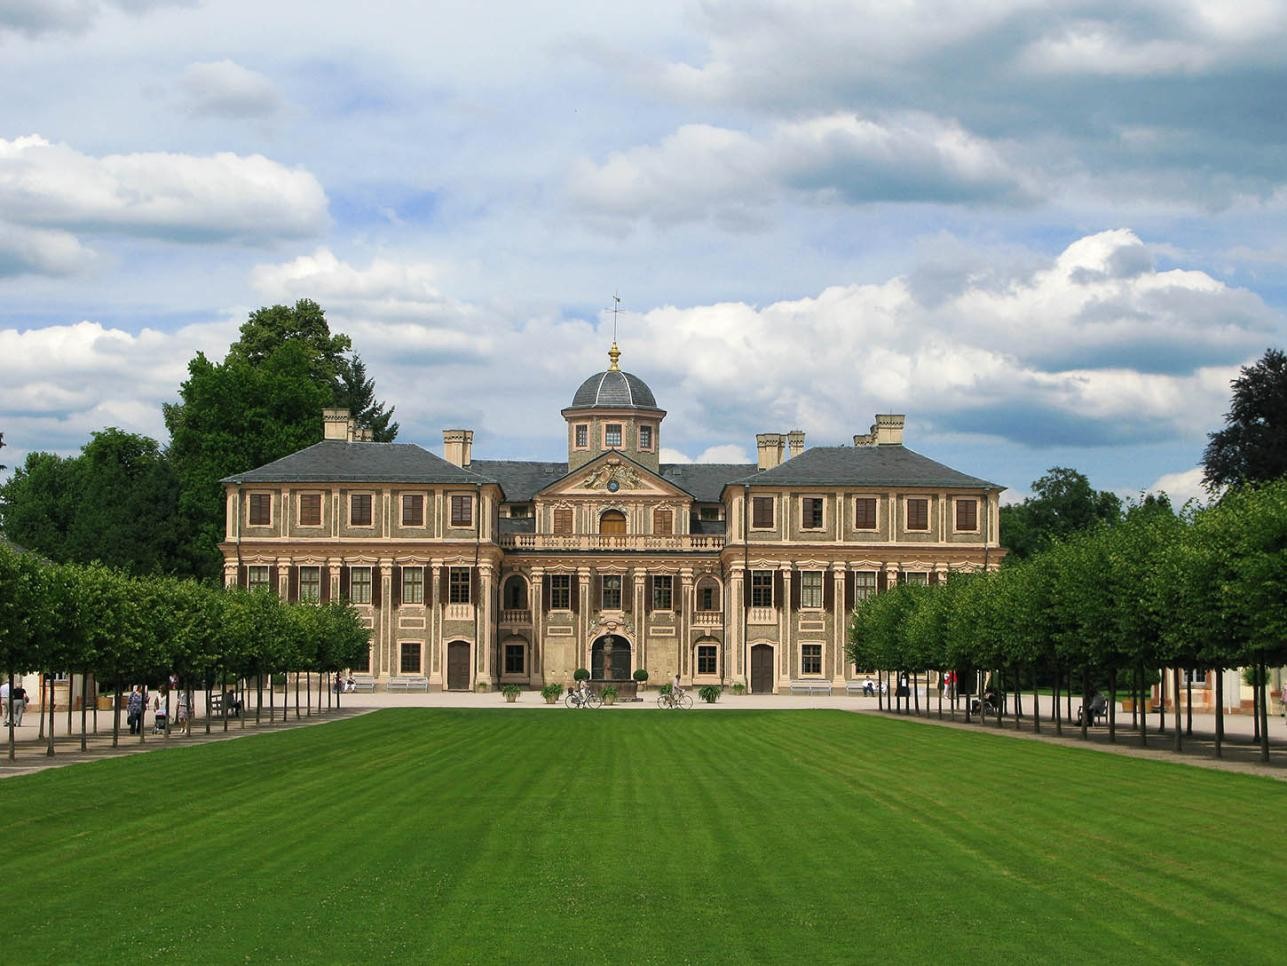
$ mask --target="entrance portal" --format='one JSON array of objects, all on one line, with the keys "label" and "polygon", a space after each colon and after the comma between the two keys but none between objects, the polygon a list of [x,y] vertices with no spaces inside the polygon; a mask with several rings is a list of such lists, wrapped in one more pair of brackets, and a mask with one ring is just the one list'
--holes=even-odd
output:
[{"label": "entrance portal", "polygon": [[469,691],[470,665],[470,644],[462,641],[453,641],[447,645],[447,689],[454,691]]},{"label": "entrance portal", "polygon": [[600,516],[600,535],[625,535],[627,531],[625,514],[616,510],[607,510]]},{"label": "entrance portal", "polygon": [[767,644],[759,644],[751,646],[751,693],[772,693],[774,677],[774,650],[772,646]]},{"label": "entrance portal", "polygon": [[591,647],[591,680],[614,681],[631,681],[631,644],[625,637],[609,634],[598,638]]}]

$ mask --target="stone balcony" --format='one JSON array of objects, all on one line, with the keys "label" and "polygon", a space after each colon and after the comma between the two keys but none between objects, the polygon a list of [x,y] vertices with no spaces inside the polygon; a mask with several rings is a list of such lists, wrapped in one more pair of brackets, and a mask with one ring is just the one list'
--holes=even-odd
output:
[{"label": "stone balcony", "polygon": [[507,550],[547,550],[582,551],[605,550],[664,551],[698,551],[717,552],[723,549],[726,540],[723,535],[680,534],[674,535],[634,534],[617,535],[595,534],[520,534],[501,534],[498,545]]},{"label": "stone balcony", "polygon": [[696,611],[692,617],[693,626],[718,627],[723,625],[723,614],[719,611]]},{"label": "stone balcony", "polygon": [[532,614],[530,610],[526,609],[517,609],[507,608],[502,610],[500,624],[515,626],[526,626],[532,624]]}]

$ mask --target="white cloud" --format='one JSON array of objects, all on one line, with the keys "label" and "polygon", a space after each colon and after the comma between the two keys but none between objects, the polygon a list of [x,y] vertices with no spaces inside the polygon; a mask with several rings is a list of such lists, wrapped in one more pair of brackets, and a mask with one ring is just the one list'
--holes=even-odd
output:
[{"label": "white cloud", "polygon": [[58,277],[74,275],[90,267],[96,260],[95,254],[83,246],[75,236],[65,231],[48,230],[16,226],[0,221],[0,277],[11,275],[44,275]]},{"label": "white cloud", "polygon": [[55,33],[78,33],[87,29],[96,21],[104,10],[114,7],[129,13],[141,14],[158,7],[191,5],[197,0],[0,0],[0,33],[8,30],[34,37]]},{"label": "white cloud", "polygon": [[1170,499],[1173,506],[1178,508],[1192,499],[1204,504],[1212,498],[1202,485],[1204,468],[1198,466],[1187,470],[1162,475],[1145,489],[1149,493],[1165,493]]},{"label": "white cloud", "polygon": [[241,156],[227,152],[206,156],[152,152],[93,157],[35,135],[0,141],[0,207],[9,221],[38,227],[87,232],[115,232],[173,240],[233,240],[252,244],[316,235],[328,222],[326,195],[314,176],[302,168],[289,168],[260,155]]},{"label": "white cloud", "polygon": [[218,61],[193,63],[185,69],[180,80],[180,89],[183,94],[186,110],[193,115],[238,118],[270,116],[282,108],[282,98],[276,88],[266,76],[226,58]]},{"label": "white cloud", "polygon": [[596,215],[646,217],[662,224],[708,218],[729,226],[757,225],[763,217],[762,208],[782,200],[855,204],[884,201],[961,203],[1022,201],[1034,195],[1027,179],[1004,160],[997,146],[973,135],[951,121],[915,113],[878,120],[841,113],[776,124],[763,136],[705,124],[684,125],[656,144],[619,151],[600,164],[582,159],[573,167],[569,190],[573,203]]}]

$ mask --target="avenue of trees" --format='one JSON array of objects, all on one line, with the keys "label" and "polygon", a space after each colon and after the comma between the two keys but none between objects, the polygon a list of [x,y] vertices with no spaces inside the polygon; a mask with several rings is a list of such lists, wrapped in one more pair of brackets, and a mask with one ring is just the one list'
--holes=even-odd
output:
[{"label": "avenue of trees", "polygon": [[286,604],[266,590],[252,593],[166,576],[133,576],[105,566],[49,563],[0,544],[0,663],[12,688],[14,671],[33,670],[46,674],[69,673],[85,681],[94,680],[102,691],[117,691],[138,682],[161,686],[174,674],[184,691],[221,691],[229,683],[252,681],[260,688],[271,676],[288,672],[325,674],[358,664],[368,651],[369,633],[356,611],[347,603]]},{"label": "avenue of trees", "polygon": [[95,433],[78,456],[66,457],[33,451],[0,488],[0,528],[9,540],[57,562],[86,564],[96,561],[136,574],[171,574],[217,582],[222,567],[219,551],[224,509],[219,479],[276,460],[322,439],[321,409],[331,407],[347,408],[376,441],[392,441],[399,430],[392,411],[375,398],[374,384],[346,334],[331,332],[322,307],[304,298],[292,306],[276,305],[252,312],[222,362],[213,362],[200,353],[191,361],[177,402],[162,407],[170,444],[111,428]]},{"label": "avenue of trees", "polygon": [[[1172,695],[1180,693],[1180,669],[1254,668],[1261,758],[1268,759],[1266,667],[1287,663],[1287,479],[1228,491],[1218,504],[1205,509],[1188,507],[1179,516],[1160,500],[1130,508],[1116,525],[1103,524],[1051,541],[1045,549],[989,573],[953,574],[941,585],[896,587],[863,603],[852,616],[848,656],[858,667],[918,677],[928,671],[956,671],[963,692],[973,692],[975,679],[984,678],[993,689],[1020,699],[1019,686],[1053,680],[1057,707],[1061,683],[1089,707],[1093,686],[1109,691],[1110,739],[1116,739],[1115,705],[1119,695],[1140,692],[1146,672],[1161,667],[1175,668]],[[1222,675],[1216,674],[1217,706],[1222,706]],[[1143,713],[1139,714],[1141,740],[1147,740]],[[1176,701],[1175,744],[1181,740]],[[1040,730],[1040,716],[1033,716],[1032,728]],[[1020,700],[1012,701],[1017,714],[1023,714]],[[1217,753],[1223,736],[1218,718]]]}]

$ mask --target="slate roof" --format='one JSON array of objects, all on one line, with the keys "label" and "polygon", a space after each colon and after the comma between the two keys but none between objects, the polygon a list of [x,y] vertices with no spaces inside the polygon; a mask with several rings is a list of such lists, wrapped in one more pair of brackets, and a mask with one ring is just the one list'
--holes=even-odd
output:
[{"label": "slate roof", "polygon": [[591,408],[624,408],[657,409],[656,400],[651,390],[643,380],[630,373],[610,369],[592,376],[583,382],[574,395],[570,408],[574,409]]},{"label": "slate roof", "polygon": [[473,460],[470,465],[471,471],[500,484],[507,502],[520,503],[531,501],[537,492],[568,474],[567,462],[549,462],[506,460]]},{"label": "slate roof", "polygon": [[748,484],[752,486],[804,485],[915,486],[953,488],[975,488],[1004,489],[996,484],[964,474],[899,445],[812,447],[775,468],[730,481],[737,485]]},{"label": "slate roof", "polygon": [[692,495],[697,502],[719,503],[724,486],[733,481],[738,480],[756,471],[756,464],[712,464],[693,463],[689,464],[661,464],[661,477]]},{"label": "slate roof", "polygon": [[485,476],[460,468],[415,444],[397,443],[348,442],[336,440],[323,440],[295,453],[260,467],[224,478],[222,483],[334,482],[376,483],[462,483],[471,485],[489,481]]}]

